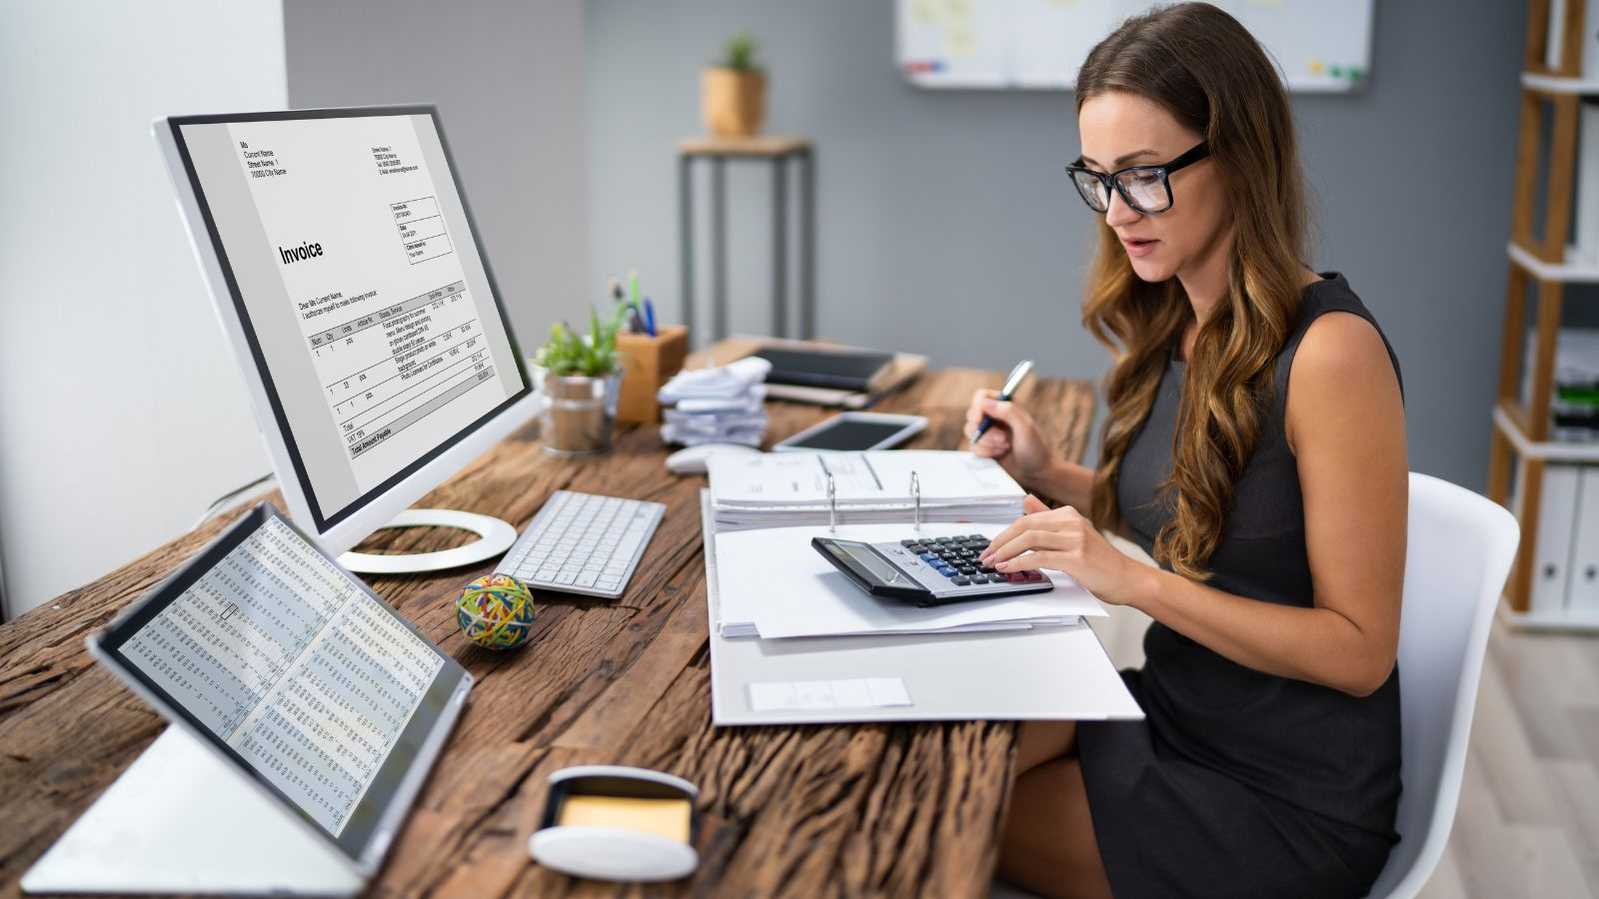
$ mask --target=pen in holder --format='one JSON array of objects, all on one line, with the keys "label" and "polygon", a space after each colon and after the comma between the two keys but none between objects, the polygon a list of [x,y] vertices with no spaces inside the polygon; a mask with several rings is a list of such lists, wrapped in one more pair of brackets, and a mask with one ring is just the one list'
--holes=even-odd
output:
[{"label": "pen in holder", "polygon": [[616,334],[616,349],[622,360],[624,374],[621,381],[617,421],[652,425],[661,419],[661,407],[657,397],[659,389],[681,370],[687,353],[687,328],[681,324],[660,329],[657,335],[623,332]]},{"label": "pen in holder", "polygon": [[[920,533],[922,518],[921,492],[918,472],[912,471],[910,481],[910,493],[912,502],[913,528],[915,532]],[[838,516],[835,479],[831,472],[825,473],[827,494],[829,529],[829,533],[836,533]]]}]

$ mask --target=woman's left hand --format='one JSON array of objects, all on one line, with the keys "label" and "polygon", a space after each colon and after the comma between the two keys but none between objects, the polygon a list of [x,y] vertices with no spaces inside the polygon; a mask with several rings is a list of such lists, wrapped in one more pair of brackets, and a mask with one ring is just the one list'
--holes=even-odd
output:
[{"label": "woman's left hand", "polygon": [[1024,502],[1025,515],[991,540],[989,547],[979,556],[979,561],[1004,573],[1049,568],[1069,574],[1083,587],[1105,602],[1118,605],[1130,604],[1150,569],[1110,545],[1087,518],[1069,506],[1051,510],[1035,497],[1028,495]]}]

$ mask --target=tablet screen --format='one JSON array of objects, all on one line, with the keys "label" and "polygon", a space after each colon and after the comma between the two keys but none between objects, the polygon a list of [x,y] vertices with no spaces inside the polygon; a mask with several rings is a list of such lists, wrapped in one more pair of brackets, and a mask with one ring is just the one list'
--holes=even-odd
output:
[{"label": "tablet screen", "polygon": [[303,817],[312,822],[352,858],[359,858],[465,672],[305,538],[265,505],[249,514],[168,583],[161,586],[98,641],[104,655]]},{"label": "tablet screen", "polygon": [[818,450],[861,451],[877,447],[883,441],[906,429],[906,422],[884,422],[842,418],[800,440],[786,443],[787,447]]}]

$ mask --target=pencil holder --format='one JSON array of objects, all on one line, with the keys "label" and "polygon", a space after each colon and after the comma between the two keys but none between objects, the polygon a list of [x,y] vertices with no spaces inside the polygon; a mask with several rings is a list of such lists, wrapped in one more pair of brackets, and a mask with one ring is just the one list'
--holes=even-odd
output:
[{"label": "pencil holder", "polygon": [[683,324],[662,328],[655,337],[638,333],[617,333],[616,338],[617,351],[622,360],[623,373],[617,415],[618,421],[645,424],[657,423],[661,417],[661,407],[657,399],[658,389],[681,370],[687,353],[687,328]]}]

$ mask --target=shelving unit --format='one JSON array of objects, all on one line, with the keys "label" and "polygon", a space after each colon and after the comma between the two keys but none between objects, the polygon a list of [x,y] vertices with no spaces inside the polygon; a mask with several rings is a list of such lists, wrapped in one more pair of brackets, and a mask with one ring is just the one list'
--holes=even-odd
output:
[{"label": "shelving unit", "polygon": [[[1520,501],[1515,509],[1522,531],[1516,562],[1506,587],[1503,617],[1520,627],[1599,630],[1599,615],[1530,611],[1533,569],[1545,464],[1551,462],[1599,462],[1599,444],[1550,441],[1549,434],[1557,338],[1566,283],[1599,283],[1599,266],[1567,262],[1566,249],[1573,209],[1581,98],[1599,95],[1599,80],[1581,78],[1585,2],[1566,0],[1558,68],[1545,65],[1551,0],[1531,0],[1520,106],[1509,256],[1510,268],[1502,340],[1498,396],[1494,406],[1488,488],[1490,498],[1510,508],[1513,468]],[[1536,327],[1528,402],[1523,404],[1521,389],[1528,300],[1536,285]],[[1541,238],[1533,234],[1540,162],[1547,164],[1546,197]],[[1542,146],[1542,118],[1545,108],[1552,110],[1552,129],[1547,147]]]}]

